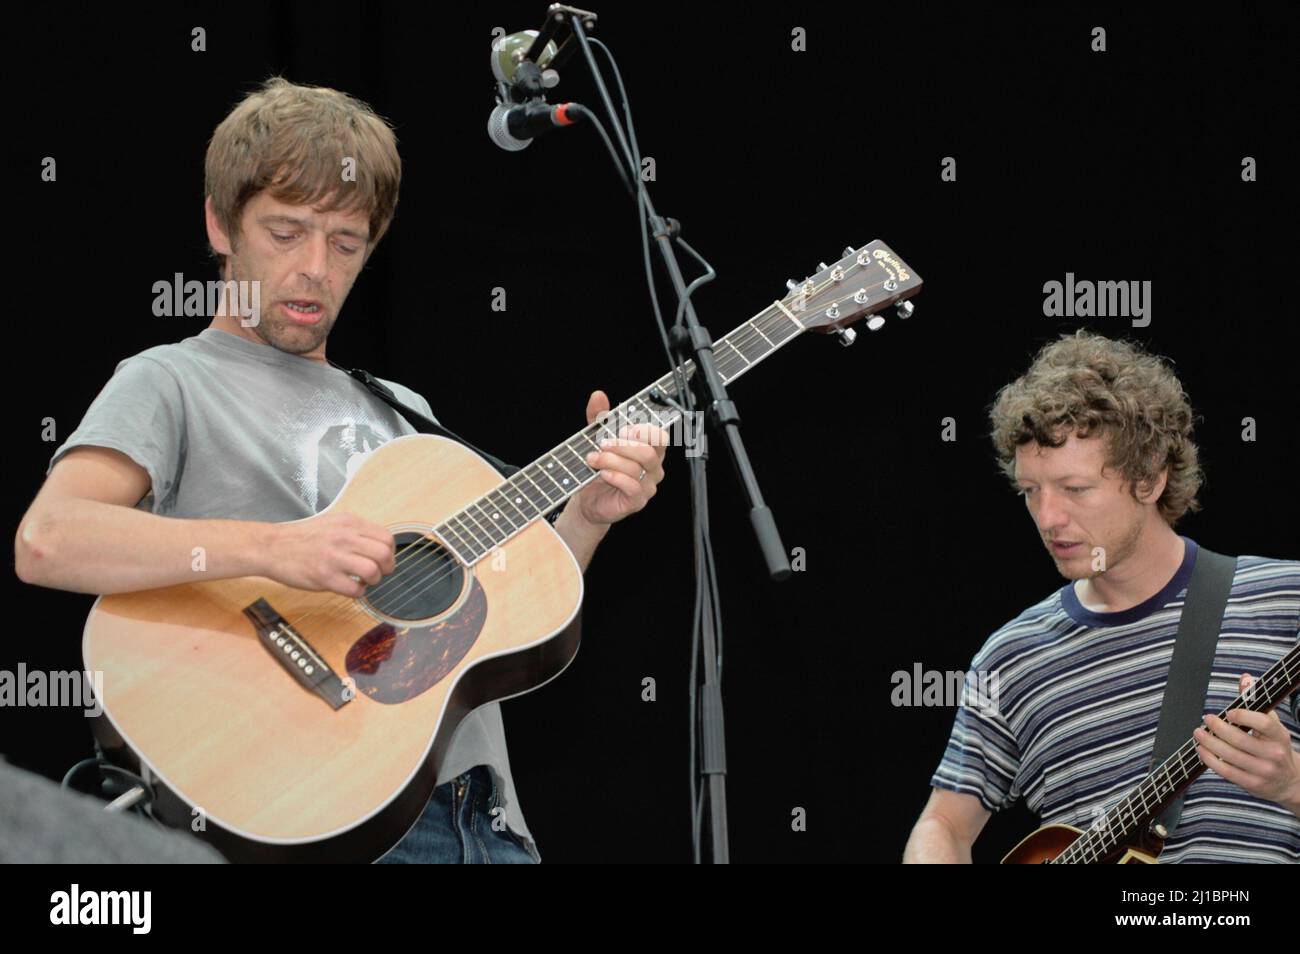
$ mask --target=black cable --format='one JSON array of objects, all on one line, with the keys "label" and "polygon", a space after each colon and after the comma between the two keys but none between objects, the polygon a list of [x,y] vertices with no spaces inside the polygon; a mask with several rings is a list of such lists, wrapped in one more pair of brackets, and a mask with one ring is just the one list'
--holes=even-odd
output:
[{"label": "black cable", "polygon": [[60,788],[67,789],[72,776],[82,768],[87,765],[94,764],[99,764],[100,760],[96,757],[91,757],[80,761],[73,765],[65,774],[60,784]]},{"label": "black cable", "polygon": [[608,134],[598,116],[593,112],[583,107],[582,115],[594,125],[605,143],[607,149],[621,176],[630,196],[636,195],[634,190],[629,179],[618,158]]}]

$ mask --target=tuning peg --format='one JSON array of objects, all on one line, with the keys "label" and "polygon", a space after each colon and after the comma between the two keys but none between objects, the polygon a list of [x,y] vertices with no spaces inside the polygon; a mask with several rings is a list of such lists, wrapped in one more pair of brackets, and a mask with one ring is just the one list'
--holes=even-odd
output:
[{"label": "tuning peg", "polygon": [[885,318],[878,314],[876,314],[869,317],[866,322],[867,328],[871,331],[876,331],[885,325]]},{"label": "tuning peg", "polygon": [[818,270],[823,271],[828,268],[827,264],[823,262],[818,262]]},{"label": "tuning peg", "polygon": [[855,251],[852,245],[846,246],[842,254],[843,257],[846,257],[850,255]]},{"label": "tuning peg", "polygon": [[900,302],[896,307],[896,312],[899,318],[904,319],[910,318],[914,311],[914,305],[909,301]]},{"label": "tuning peg", "polygon": [[798,287],[800,283],[792,279],[787,279],[786,286],[789,291],[794,291]]},{"label": "tuning peg", "polygon": [[856,331],[850,328],[837,329],[836,333],[839,338],[841,345],[846,347],[853,344],[857,337]]}]

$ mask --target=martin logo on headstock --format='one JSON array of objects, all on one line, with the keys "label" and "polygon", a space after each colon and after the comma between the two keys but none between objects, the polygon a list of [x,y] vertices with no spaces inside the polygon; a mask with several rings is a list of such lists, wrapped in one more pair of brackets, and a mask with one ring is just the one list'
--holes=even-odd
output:
[{"label": "martin logo on headstock", "polygon": [[797,321],[803,330],[837,334],[842,344],[850,346],[856,339],[856,332],[847,326],[863,317],[868,317],[867,329],[877,331],[886,323],[880,312],[894,305],[899,318],[909,318],[914,308],[908,300],[920,291],[922,279],[883,242],[876,240],[859,249],[845,248],[842,259],[830,266],[819,262],[818,272],[801,282],[787,281],[787,287],[792,297],[774,305]]}]

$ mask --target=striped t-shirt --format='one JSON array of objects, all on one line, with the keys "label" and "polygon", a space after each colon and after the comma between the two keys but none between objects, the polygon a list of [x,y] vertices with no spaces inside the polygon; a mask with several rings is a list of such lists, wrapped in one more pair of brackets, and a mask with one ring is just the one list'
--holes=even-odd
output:
[{"label": "striped t-shirt", "polygon": [[[997,704],[959,707],[947,748],[930,785],[974,796],[991,812],[1010,806],[1021,796],[1044,824],[1068,824],[1085,830],[1149,774],[1158,719],[1184,599],[1197,552],[1196,543],[1185,537],[1184,563],[1167,585],[1145,602],[1120,612],[1096,613],[1081,606],[1071,582],[994,632],[970,665],[974,673],[996,673]],[[1203,711],[1219,713],[1238,697],[1241,673],[1258,677],[1294,647],[1300,637],[1300,562],[1240,555],[1224,618]],[[1259,799],[1207,768],[1188,788],[1179,822],[1159,858],[1159,862],[1300,862],[1300,818],[1279,804]],[[1300,695],[1297,691],[1274,710],[1291,734],[1293,747],[1300,742]]]}]

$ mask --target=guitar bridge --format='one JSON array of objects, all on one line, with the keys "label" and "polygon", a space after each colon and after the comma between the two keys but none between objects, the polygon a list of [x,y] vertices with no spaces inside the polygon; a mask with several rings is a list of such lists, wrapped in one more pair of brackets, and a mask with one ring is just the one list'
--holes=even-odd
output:
[{"label": "guitar bridge", "polygon": [[336,711],[353,699],[355,693],[345,685],[302,635],[295,630],[264,598],[260,598],[242,610],[252,623],[262,644],[293,677],[303,687],[317,694]]}]

